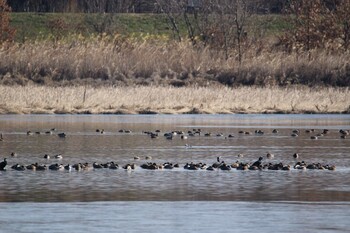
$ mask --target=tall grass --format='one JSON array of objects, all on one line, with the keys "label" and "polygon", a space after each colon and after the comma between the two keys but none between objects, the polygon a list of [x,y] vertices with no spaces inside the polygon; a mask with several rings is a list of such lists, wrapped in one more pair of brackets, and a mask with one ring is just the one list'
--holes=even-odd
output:
[{"label": "tall grass", "polygon": [[119,35],[112,38],[103,36],[89,39],[77,37],[71,40],[54,42],[47,40],[0,47],[0,84],[18,84],[23,85],[32,83],[50,85],[78,85],[87,84],[96,86],[103,85],[160,85],[187,86],[193,85],[206,86],[215,83],[231,86],[250,85],[268,86],[273,85],[286,86],[292,84],[340,86],[350,86],[350,53],[346,52],[336,53],[321,51],[313,51],[311,61],[308,56],[286,53],[273,49],[273,45],[255,44],[245,48],[242,63],[238,63],[235,57],[235,52],[231,51],[231,57],[226,60],[221,52],[200,45],[194,46],[187,41],[179,43],[168,41],[160,36],[156,38],[146,36],[142,39],[126,39]]},{"label": "tall grass", "polygon": [[0,113],[49,113],[113,113],[117,114],[150,113],[231,113],[350,113],[350,92],[348,88],[326,88],[290,87],[286,88],[276,87],[271,88],[245,87],[233,88],[220,86],[214,87],[184,87],[180,88],[155,86],[121,87],[101,87],[97,88],[80,86],[72,87],[20,86],[6,86],[0,85]]}]

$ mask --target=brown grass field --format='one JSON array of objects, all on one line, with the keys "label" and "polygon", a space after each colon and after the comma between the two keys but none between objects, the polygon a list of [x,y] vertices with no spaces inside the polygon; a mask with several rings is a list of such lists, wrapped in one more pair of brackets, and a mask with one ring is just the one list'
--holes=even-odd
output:
[{"label": "brown grass field", "polygon": [[0,88],[0,114],[7,114],[91,114],[180,114],[203,113],[207,114],[218,113],[228,114],[233,113],[350,113],[350,93],[349,88],[310,88],[303,86],[295,86],[287,88],[275,87],[270,88],[248,87],[231,88],[222,86],[212,87],[185,87],[177,88],[169,86],[165,87],[155,86],[115,87],[87,87],[81,86],[73,87],[21,86],[2,86]]},{"label": "brown grass field", "polygon": [[276,47],[273,40],[245,45],[241,64],[237,60],[235,49],[229,51],[231,55],[227,60],[222,52],[203,45],[194,46],[189,41],[175,42],[161,36],[138,38],[124,38],[117,34],[112,37],[105,35],[81,39],[79,35],[59,41],[43,40],[0,45],[0,114],[12,113],[21,114],[33,113],[42,114],[69,113],[78,114],[87,113],[96,114],[100,113],[111,114],[139,114],[230,113],[350,113],[350,52],[310,51],[311,55],[304,53],[288,53]]}]

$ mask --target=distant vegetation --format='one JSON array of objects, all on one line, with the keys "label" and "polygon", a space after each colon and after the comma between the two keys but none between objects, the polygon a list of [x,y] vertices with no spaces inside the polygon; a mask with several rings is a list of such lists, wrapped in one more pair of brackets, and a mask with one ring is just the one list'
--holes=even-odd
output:
[{"label": "distant vegetation", "polygon": [[[12,8],[14,12],[39,12],[52,13],[56,12],[65,13],[158,13],[161,11],[159,5],[160,0],[58,0],[54,1],[50,0],[7,0],[8,4]],[[249,0],[248,2],[252,8],[258,7],[260,13],[280,13],[286,1],[284,0]],[[208,4],[209,0],[177,0],[176,2],[189,8]],[[225,0],[210,1],[217,4],[225,3]],[[171,0],[166,2],[171,3]]]},{"label": "distant vegetation", "polygon": [[[12,13],[4,0],[0,0],[0,40],[0,84],[12,85],[43,84],[52,86],[63,85],[92,85],[97,86],[110,85],[127,86],[136,84],[141,85],[200,86],[224,85],[229,86],[254,85],[263,86],[287,86],[297,84],[312,86],[335,86],[348,87],[350,83],[350,0],[338,1],[305,0],[291,0],[286,4],[281,1],[233,0],[201,1],[200,6],[194,1],[167,1],[163,0],[149,1],[157,13],[137,14],[129,14],[117,12],[138,12],[135,7],[142,5],[145,1],[7,1],[17,11],[38,11],[34,13]],[[58,11],[67,12],[112,12],[108,13],[41,13]],[[284,14],[268,14],[271,10]]]}]

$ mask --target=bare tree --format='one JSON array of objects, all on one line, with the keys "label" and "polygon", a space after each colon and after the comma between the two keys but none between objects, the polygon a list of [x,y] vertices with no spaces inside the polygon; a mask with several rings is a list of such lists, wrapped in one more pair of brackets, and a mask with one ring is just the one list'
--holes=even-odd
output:
[{"label": "bare tree", "polygon": [[237,55],[237,60],[241,63],[244,50],[243,48],[247,38],[248,34],[246,29],[249,17],[252,15],[251,4],[252,0],[205,0],[203,3],[198,13],[196,24],[199,32],[204,42],[215,48],[222,50],[226,59],[228,59],[233,51],[236,51]]},{"label": "bare tree", "polygon": [[12,41],[14,38],[16,30],[12,28],[9,23],[10,21],[9,13],[11,12],[11,9],[7,4],[6,0],[0,0],[0,43],[4,41]]},{"label": "bare tree", "polygon": [[171,28],[173,32],[174,38],[175,38],[179,41],[182,41],[180,29],[178,23],[180,21],[185,10],[185,0],[168,0],[156,0],[156,2],[158,6],[162,13],[164,13],[167,17]]},{"label": "bare tree", "polygon": [[350,0],[342,0],[339,5],[337,5],[335,12],[336,17],[337,21],[336,23],[340,25],[340,31],[339,29],[340,34],[339,36],[342,40],[343,41],[342,46],[345,50],[349,50],[350,48]]}]

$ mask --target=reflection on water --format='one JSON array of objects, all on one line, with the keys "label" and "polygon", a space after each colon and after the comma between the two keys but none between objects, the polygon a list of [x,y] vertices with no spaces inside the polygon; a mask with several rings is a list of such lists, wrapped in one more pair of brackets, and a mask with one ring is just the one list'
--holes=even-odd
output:
[{"label": "reflection on water", "polygon": [[[0,156],[8,158],[9,166],[16,164],[44,163],[49,165],[55,163],[72,164],[80,162],[97,162],[102,163],[114,161],[121,165],[133,162],[139,165],[146,162],[145,157],[152,156],[152,162],[163,163],[167,161],[183,165],[188,162],[200,162],[212,164],[218,155],[228,163],[237,161],[253,162],[260,156],[265,156],[268,151],[276,156],[267,162],[281,162],[292,165],[297,161],[291,156],[296,152],[300,154],[300,160],[337,165],[337,171],[306,170],[278,171],[189,171],[182,168],[169,171],[163,170],[151,171],[138,168],[134,171],[128,172],[122,169],[114,170],[106,169],[76,172],[58,171],[27,171],[20,172],[12,170],[0,171],[0,201],[41,201],[45,202],[90,201],[190,201],[194,200],[235,201],[350,201],[350,139],[340,139],[339,129],[350,129],[350,115],[243,115],[135,116],[89,115],[83,116],[65,115],[48,116],[44,115],[36,116],[5,115],[0,117],[0,131],[4,136],[4,141],[0,142]],[[212,132],[211,137],[199,136],[191,137],[187,140],[181,140],[178,135],[171,140],[166,140],[162,135],[157,139],[153,139],[141,132],[161,130],[161,134],[174,130],[186,131],[201,128],[203,133]],[[43,154],[63,154],[63,160],[44,160]],[[44,132],[52,128],[58,129],[51,135],[41,134],[26,135],[27,130]],[[315,141],[309,137],[326,129],[331,132]],[[291,129],[301,129],[300,137],[291,137]],[[234,134],[235,138],[215,137],[219,132],[225,135]],[[308,135],[303,131],[310,128],[316,129],[314,133]],[[60,132],[65,132],[68,137],[63,139],[56,136]],[[264,135],[253,134],[257,128],[265,131]],[[250,135],[238,134],[239,130],[250,131]],[[119,129],[129,129],[132,133],[119,133]],[[97,133],[95,129],[105,129],[105,134]],[[16,152],[18,157],[10,157],[11,152]],[[133,156],[140,156],[140,160],[134,161]],[[274,128],[280,131],[276,134],[271,133]],[[236,157],[240,153],[244,154],[243,158]]]},{"label": "reflection on water", "polygon": [[[291,232],[349,232],[350,224],[348,220],[350,213],[349,203],[334,203],[330,204],[324,203],[273,203],[251,202],[93,202],[91,203],[32,203],[0,204],[0,218],[1,232],[21,233],[34,232],[68,232],[73,231],[77,233],[90,232],[162,232],[166,233],[179,232]],[[18,216],[14,222],[14,216]],[[27,210],[31,210],[30,215]]]}]

